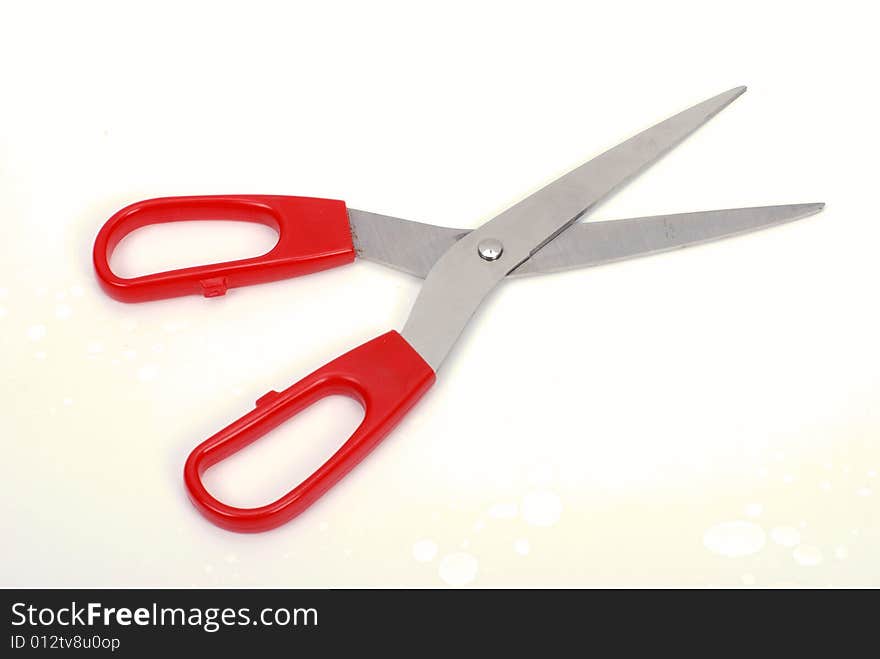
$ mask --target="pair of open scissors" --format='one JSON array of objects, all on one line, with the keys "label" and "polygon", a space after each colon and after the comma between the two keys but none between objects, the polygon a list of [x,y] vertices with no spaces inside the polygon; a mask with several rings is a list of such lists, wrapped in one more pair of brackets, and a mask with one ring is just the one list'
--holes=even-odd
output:
[{"label": "pair of open scissors", "polygon": [[[361,461],[389,432],[433,384],[435,376],[466,324],[492,289],[506,278],[590,266],[702,243],[805,217],[823,209],[821,203],[736,209],[575,224],[590,209],[683,140],[746,90],[741,86],[704,101],[640,133],[563,176],[472,231],[434,226],[346,208],[343,201],[298,197],[253,195],[176,197],[141,201],[119,211],[101,228],[94,246],[94,266],[104,291],[118,300],[133,302],[197,293],[210,297],[224,294],[230,288],[301,275],[351,262],[357,255],[424,278],[422,289],[401,332],[390,331],[342,355],[282,392],[271,391],[256,401],[256,408],[200,444],[189,456],[184,469],[185,485],[194,504],[211,522],[233,531],[254,532],[272,529],[302,512]],[[364,420],[339,450],[299,485],[269,505],[246,509],[226,505],[207,492],[201,479],[205,470],[251,443],[319,399],[334,394],[350,395],[364,406]],[[260,222],[279,231],[277,245],[264,256],[125,279],[113,275],[108,260],[113,249],[126,234],[149,223],[222,219]]]}]

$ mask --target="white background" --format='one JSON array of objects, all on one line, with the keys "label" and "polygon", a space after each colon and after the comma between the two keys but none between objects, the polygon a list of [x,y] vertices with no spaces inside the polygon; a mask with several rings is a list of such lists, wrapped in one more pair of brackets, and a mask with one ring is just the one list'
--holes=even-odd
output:
[{"label": "white background", "polygon": [[[878,585],[880,462],[877,162],[876,12],[870,3],[666,2],[544,3],[3,2],[0,8],[0,341],[2,420],[0,585],[720,585]],[[300,279],[231,291],[227,296],[124,305],[102,296],[91,271],[91,243],[102,222],[120,207],[143,198],[178,194],[265,193],[341,198],[353,207],[444,225],[472,227],[584,160],[693,103],[742,83],[751,89],[685,144],[590,217],[600,219],[777,203],[827,201],[824,213],[791,225],[683,252],[507,284],[488,300],[419,406],[361,466],[308,512],[278,531],[250,536],[231,534],[206,523],[186,500],[181,469],[191,447],[243,413],[266,391],[284,387],[345,350],[403,322],[420,285],[416,279],[364,262]],[[207,474],[210,489],[231,503],[250,505],[271,500],[315,467],[359,423],[359,406],[344,399],[329,401]],[[272,244],[271,231],[209,223],[147,229],[123,243],[112,264],[123,274],[256,254]]]}]

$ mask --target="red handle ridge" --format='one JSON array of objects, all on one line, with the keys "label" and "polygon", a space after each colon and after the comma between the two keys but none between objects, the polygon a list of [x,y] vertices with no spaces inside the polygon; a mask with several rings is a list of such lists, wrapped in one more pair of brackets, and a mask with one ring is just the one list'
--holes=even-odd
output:
[{"label": "red handle ridge", "polygon": [[[138,302],[199,293],[211,297],[225,294],[227,289],[302,275],[352,262],[355,256],[345,203],[337,200],[287,196],[257,195],[226,195],[157,198],[138,202],[120,210],[105,223],[96,237],[93,254],[94,267],[102,288],[111,297],[124,302]],[[278,230],[279,238],[274,248],[264,255],[251,258],[173,270],[131,278],[117,277],[110,268],[109,259],[114,248],[127,234],[146,225],[189,220],[232,220],[262,223]]]},{"label": "red handle ridge", "polygon": [[[184,480],[191,500],[201,513],[215,524],[229,530],[241,532],[261,532],[277,527],[304,511],[364,458],[397,424],[434,382],[435,372],[398,332],[392,330],[342,355],[282,392],[271,391],[258,400],[255,409],[203,442],[190,454],[184,469]],[[321,398],[335,394],[347,395],[361,402],[365,411],[364,419],[347,441],[320,467],[300,484],[272,503],[256,508],[238,508],[224,504],[208,493],[200,478],[207,469],[248,445]]]}]

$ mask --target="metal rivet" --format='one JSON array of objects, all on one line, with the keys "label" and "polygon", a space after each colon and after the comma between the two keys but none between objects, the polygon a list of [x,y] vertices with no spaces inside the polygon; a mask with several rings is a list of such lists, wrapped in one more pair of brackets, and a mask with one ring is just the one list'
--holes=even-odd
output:
[{"label": "metal rivet", "polygon": [[495,261],[503,254],[503,245],[499,240],[491,238],[487,238],[479,241],[477,248],[480,257],[487,261]]}]

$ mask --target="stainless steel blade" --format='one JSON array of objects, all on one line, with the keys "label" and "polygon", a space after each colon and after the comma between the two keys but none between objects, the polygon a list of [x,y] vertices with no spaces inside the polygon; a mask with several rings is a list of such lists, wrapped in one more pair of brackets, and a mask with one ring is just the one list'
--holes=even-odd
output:
[{"label": "stainless steel blade", "polygon": [[[744,92],[745,87],[739,87],[700,103],[648,129],[577,168],[513,206],[461,239],[444,253],[429,272],[404,328],[402,334],[436,372],[469,320],[486,296],[504,277],[574,222],[589,209],[670,150]],[[477,246],[491,244],[497,248],[499,242],[504,247],[498,257],[490,260],[481,257]]]},{"label": "stainless steel blade", "polygon": [[554,239],[508,276],[514,277],[548,273],[582,267],[599,265],[697,245],[762,229],[810,216],[822,210],[824,203],[813,203],[708,211],[578,224]]},{"label": "stainless steel blade", "polygon": [[[824,203],[812,203],[708,211],[576,224],[548,243],[507,277],[519,277],[593,266],[697,245],[805,218],[822,210]],[[470,231],[426,224],[349,209],[355,247],[359,257],[423,278],[443,253]]]}]

